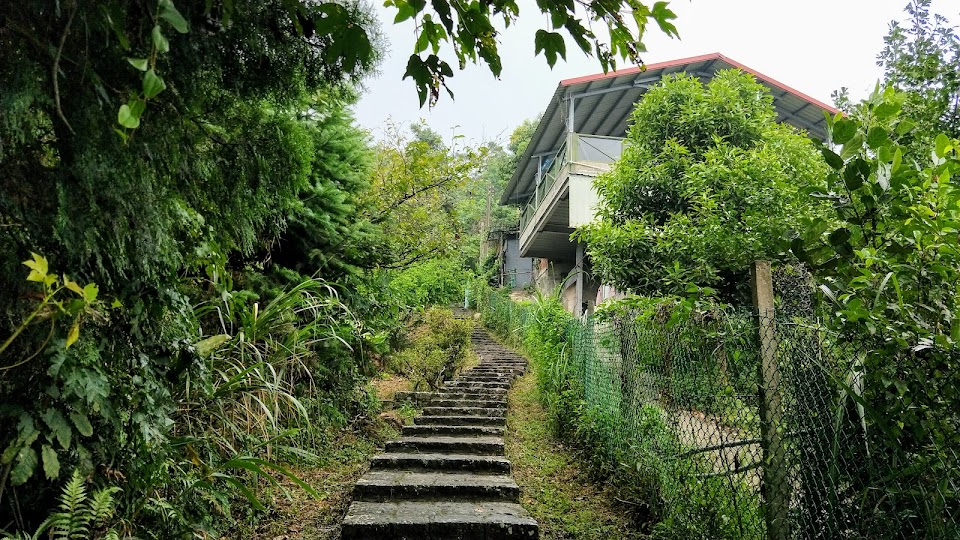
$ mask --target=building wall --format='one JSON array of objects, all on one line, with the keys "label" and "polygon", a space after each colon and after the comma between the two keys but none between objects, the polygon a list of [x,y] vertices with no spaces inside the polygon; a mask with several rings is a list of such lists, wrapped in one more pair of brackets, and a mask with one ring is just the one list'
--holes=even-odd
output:
[{"label": "building wall", "polygon": [[571,174],[569,178],[569,227],[576,228],[591,223],[595,219],[599,201],[599,197],[592,185],[594,177],[580,174]]},{"label": "building wall", "polygon": [[520,257],[519,250],[519,240],[517,235],[510,235],[505,238],[505,241],[502,270],[504,275],[503,284],[515,288],[521,288],[527,285],[533,281],[533,258]]}]

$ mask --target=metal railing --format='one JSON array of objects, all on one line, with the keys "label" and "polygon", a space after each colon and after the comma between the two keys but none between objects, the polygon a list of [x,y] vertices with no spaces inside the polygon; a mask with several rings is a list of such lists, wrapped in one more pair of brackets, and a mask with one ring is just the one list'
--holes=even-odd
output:
[{"label": "metal railing", "polygon": [[535,191],[528,202],[522,207],[520,219],[520,232],[525,231],[535,215],[536,211],[545,200],[566,167],[573,162],[602,163],[613,163],[618,160],[622,152],[624,139],[620,138],[573,133],[569,133],[566,140],[554,156],[548,159],[550,163],[546,170],[539,170],[537,174]]}]

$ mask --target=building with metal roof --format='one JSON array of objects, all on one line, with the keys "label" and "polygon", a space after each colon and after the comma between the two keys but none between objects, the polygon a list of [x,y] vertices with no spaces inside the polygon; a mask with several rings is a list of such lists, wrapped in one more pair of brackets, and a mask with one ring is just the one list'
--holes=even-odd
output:
[{"label": "building with metal roof", "polygon": [[719,70],[738,69],[753,76],[770,90],[779,120],[804,130],[813,138],[826,139],[825,111],[836,115],[836,109],[718,53],[704,55],[565,80],[560,82],[500,200],[500,204],[515,204],[521,207],[519,248],[521,256],[539,258],[536,280],[542,288],[552,288],[562,283],[566,308],[575,313],[591,310],[599,284],[590,279],[582,247],[569,238],[576,228],[593,220],[598,199],[592,185],[594,178],[611,167],[620,156],[632,111],[647,89],[668,75],[682,72],[707,81]]}]

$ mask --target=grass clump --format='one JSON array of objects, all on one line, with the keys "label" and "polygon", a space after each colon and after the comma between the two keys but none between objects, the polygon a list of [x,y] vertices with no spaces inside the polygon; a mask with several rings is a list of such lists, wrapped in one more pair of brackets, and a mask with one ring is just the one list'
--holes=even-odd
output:
[{"label": "grass clump", "polygon": [[574,539],[641,539],[643,535],[633,528],[625,510],[617,501],[611,487],[592,484],[585,468],[571,451],[552,436],[550,417],[542,405],[534,373],[529,373],[518,380],[510,392],[507,421],[506,452],[513,465],[513,475],[522,490],[521,503],[540,524],[541,538],[545,540]]}]

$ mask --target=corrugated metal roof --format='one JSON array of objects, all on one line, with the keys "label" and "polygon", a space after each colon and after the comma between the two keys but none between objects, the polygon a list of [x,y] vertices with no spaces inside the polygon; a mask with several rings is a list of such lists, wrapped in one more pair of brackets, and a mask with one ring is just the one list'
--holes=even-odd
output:
[{"label": "corrugated metal roof", "polygon": [[568,109],[571,96],[575,96],[575,132],[605,136],[622,137],[626,135],[630,113],[647,88],[669,74],[681,72],[699,76],[706,81],[721,69],[739,69],[754,76],[760,82],[769,88],[780,120],[805,130],[813,137],[826,138],[826,124],[823,112],[838,113],[837,109],[777,81],[718,53],[647,65],[645,70],[635,67],[608,73],[561,80],[514,174],[501,197],[501,204],[516,203],[527,199],[532,191],[539,156],[553,155],[562,144],[568,131]]}]

